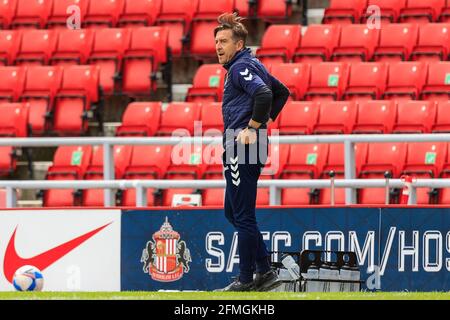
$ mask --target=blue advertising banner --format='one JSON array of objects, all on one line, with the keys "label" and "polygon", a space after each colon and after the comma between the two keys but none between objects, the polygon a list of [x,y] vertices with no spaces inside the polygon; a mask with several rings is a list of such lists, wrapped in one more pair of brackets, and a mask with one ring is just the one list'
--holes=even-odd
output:
[{"label": "blue advertising banner", "polygon": [[[257,216],[261,232],[270,251],[299,251],[307,249],[351,251],[356,252],[361,271],[361,278],[368,281],[364,288],[388,291],[433,291],[450,290],[450,209],[396,208],[389,209],[348,207],[336,208],[322,208],[288,208],[258,209]],[[223,287],[230,283],[238,273],[239,256],[237,249],[237,234],[223,215],[223,210],[125,210],[122,215],[121,290],[211,290]]]}]

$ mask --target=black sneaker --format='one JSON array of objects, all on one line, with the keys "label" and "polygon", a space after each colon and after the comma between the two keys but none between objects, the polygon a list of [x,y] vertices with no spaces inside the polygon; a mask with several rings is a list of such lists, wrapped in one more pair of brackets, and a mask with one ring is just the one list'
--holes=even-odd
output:
[{"label": "black sneaker", "polygon": [[253,281],[249,283],[241,283],[238,277],[237,279],[226,287],[221,289],[217,289],[213,291],[218,292],[230,292],[234,291],[238,292],[247,291],[254,291],[255,287],[254,288],[254,283]]},{"label": "black sneaker", "polygon": [[277,287],[282,284],[282,282],[278,277],[277,272],[273,270],[270,270],[264,274],[258,273],[256,273],[255,281],[255,290],[258,291],[269,291],[276,288]]}]

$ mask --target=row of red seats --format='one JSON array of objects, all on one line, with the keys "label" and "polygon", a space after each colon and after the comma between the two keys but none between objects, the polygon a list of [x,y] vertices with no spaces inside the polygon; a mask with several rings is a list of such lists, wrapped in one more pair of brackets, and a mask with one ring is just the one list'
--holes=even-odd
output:
[{"label": "row of red seats", "polygon": [[438,24],[433,23],[422,25],[405,23],[384,25],[379,29],[370,29],[364,24],[359,24],[342,26],[338,25],[309,25],[302,37],[301,25],[271,25],[264,34],[260,48],[256,52],[257,57],[266,65],[283,62],[306,62],[339,61],[344,62],[367,61],[404,61],[408,60],[415,61],[444,61],[449,59],[450,47],[450,24],[446,23]]},{"label": "row of red seats", "polygon": [[[67,0],[8,0],[0,4],[0,26],[5,29],[34,28],[66,28],[67,21],[77,21],[72,17],[75,11],[68,9],[75,4],[79,9],[76,13],[79,15],[78,20],[83,28],[143,26],[159,25],[166,26],[170,29],[169,43],[174,55],[180,55],[191,38],[191,48],[193,55],[204,54],[205,48],[208,55],[214,54],[214,42],[211,37],[213,30],[217,25],[217,18],[220,14],[237,10],[242,16],[248,16],[251,9],[257,8],[257,15],[264,19],[284,19],[292,13],[291,1],[279,0],[259,0],[255,1],[243,0],[218,0],[214,1],[204,0]],[[212,41],[204,41],[205,37],[209,37]]]},{"label": "row of red seats", "polygon": [[[223,150],[220,144],[213,146],[173,146],[115,146],[115,179],[222,179],[222,169],[221,158]],[[405,173],[418,178],[446,178],[450,176],[450,149],[447,143],[372,143],[355,145],[357,178],[385,178],[386,171],[393,178],[398,178]],[[335,179],[341,179],[344,175],[344,150],[342,144],[294,144],[292,145],[271,145],[268,162],[261,178],[266,179],[329,179],[332,170],[335,174]],[[53,164],[49,169],[46,178],[50,180],[97,180],[103,178],[103,151],[101,147],[84,147],[61,146],[55,154]],[[103,190],[94,189],[77,192],[73,190],[48,190],[44,192],[44,206],[71,206],[75,205],[94,206],[103,206]],[[330,204],[330,189],[316,190],[288,188],[282,190],[281,201],[283,205]],[[190,194],[197,191],[192,189],[170,189],[163,191],[150,189],[147,193],[148,206],[162,205],[171,206],[173,194]],[[436,202],[450,204],[450,188],[431,192],[426,188],[420,188],[418,192],[418,203],[425,204]],[[382,188],[358,190],[358,204],[385,204],[385,190]],[[203,205],[223,205],[223,189],[206,189],[201,191]],[[129,189],[120,192],[117,204],[123,206],[135,206],[135,190]],[[261,188],[258,192],[257,205],[269,205],[269,189]],[[345,203],[345,189],[336,189],[335,200],[337,204]],[[394,196],[392,202],[396,201]]]},{"label": "row of red seats", "polygon": [[[421,23],[434,22],[444,22],[450,20],[450,1],[446,0],[331,0],[329,7],[324,11],[323,23],[337,23],[341,24],[356,23],[370,21],[370,17],[375,14],[379,14],[382,22],[394,23],[397,22],[417,22]],[[378,10],[372,10],[373,6],[377,6]]]},{"label": "row of red seats", "polygon": [[381,100],[445,100],[449,99],[450,77],[450,62],[411,62],[358,62],[354,63],[326,62],[312,64],[300,63],[275,64],[270,68],[271,73],[290,89],[292,99],[297,100],[319,101],[328,100]]},{"label": "row of red seats", "polygon": [[[269,128],[272,134],[275,128],[282,135],[341,134],[363,133],[368,134],[375,133],[379,134],[402,133],[443,133],[450,132],[450,100],[443,100],[438,103],[433,101],[419,101],[368,100],[364,101],[334,101],[312,102],[289,101],[278,118]],[[121,124],[116,131],[116,136],[167,136],[171,135],[190,136],[221,136],[223,131],[222,107],[221,102],[204,102],[200,103],[180,102],[170,103],[165,111],[161,112],[162,102],[134,102],[127,107],[123,115]]]},{"label": "row of red seats", "polygon": [[88,64],[100,66],[100,83],[103,93],[110,94],[117,92],[123,92],[129,94],[149,94],[156,89],[156,73],[161,65],[168,62],[168,30],[164,27],[143,27],[141,28],[107,28],[92,30],[88,29],[76,30],[65,29],[61,30],[10,30],[0,31],[0,65],[22,65],[26,66],[45,65],[59,65]]}]

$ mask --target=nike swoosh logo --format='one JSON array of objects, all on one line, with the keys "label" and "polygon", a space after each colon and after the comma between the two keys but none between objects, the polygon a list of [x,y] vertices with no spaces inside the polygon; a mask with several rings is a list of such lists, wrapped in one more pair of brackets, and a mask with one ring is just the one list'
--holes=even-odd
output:
[{"label": "nike swoosh logo", "polygon": [[87,240],[111,224],[112,222],[107,224],[71,240],[35,256],[30,258],[23,258],[18,255],[15,246],[15,239],[17,227],[15,229],[8,243],[5,253],[3,266],[5,278],[12,283],[13,275],[18,268],[24,265],[33,265],[42,271],[54,263],[79,246]]}]

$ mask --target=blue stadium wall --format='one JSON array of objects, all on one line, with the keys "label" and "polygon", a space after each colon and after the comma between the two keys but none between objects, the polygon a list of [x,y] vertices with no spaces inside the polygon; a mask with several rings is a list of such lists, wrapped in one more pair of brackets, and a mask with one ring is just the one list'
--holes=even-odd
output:
[{"label": "blue stadium wall", "polygon": [[[370,288],[378,288],[382,291],[450,291],[450,208],[395,207],[383,208],[342,207],[336,208],[303,208],[264,208],[257,211],[260,228],[267,246],[273,251],[300,251],[305,248],[324,250],[348,250],[357,252],[363,281],[369,279]],[[220,209],[202,210],[124,210],[122,214],[121,231],[121,290],[212,290],[227,285],[238,272],[237,236]],[[160,230],[166,220],[173,229],[171,235],[167,235],[167,230]],[[166,238],[174,237],[178,240],[167,246]],[[158,251],[160,259],[150,259]]]}]

